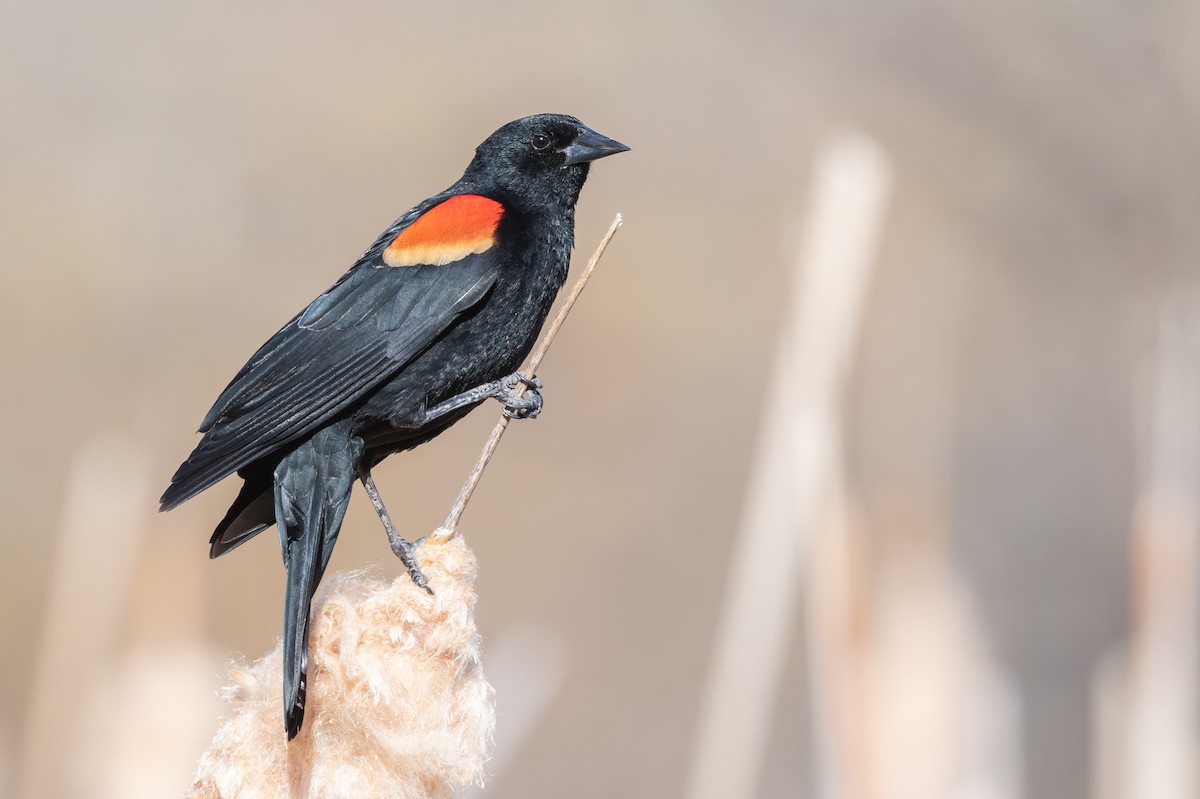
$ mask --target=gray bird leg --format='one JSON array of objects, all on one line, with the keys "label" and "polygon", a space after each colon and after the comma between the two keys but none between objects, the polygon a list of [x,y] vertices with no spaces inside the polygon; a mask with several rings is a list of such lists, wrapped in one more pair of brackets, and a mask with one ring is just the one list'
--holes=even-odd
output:
[{"label": "gray bird leg", "polygon": [[[541,412],[544,402],[539,390],[543,384],[537,377],[527,378],[518,371],[501,379],[483,384],[425,410],[425,422],[432,421],[455,410],[492,398],[498,399],[505,408],[504,415],[514,419],[536,418]],[[523,384],[527,389],[523,396],[519,395],[517,389],[518,384]]]},{"label": "gray bird leg", "polygon": [[362,468],[360,472],[360,478],[377,513],[386,531],[391,548],[406,568],[412,580],[420,587],[432,594],[428,581],[421,571],[416,555],[416,549],[425,539],[409,542],[400,535],[392,522],[374,482],[369,469]]}]

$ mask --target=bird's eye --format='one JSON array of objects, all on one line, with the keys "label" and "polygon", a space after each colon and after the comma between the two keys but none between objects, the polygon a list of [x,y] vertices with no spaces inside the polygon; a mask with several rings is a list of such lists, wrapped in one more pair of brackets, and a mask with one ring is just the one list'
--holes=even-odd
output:
[{"label": "bird's eye", "polygon": [[542,151],[549,147],[551,143],[551,139],[547,135],[540,133],[535,133],[531,139],[531,145],[535,151]]}]

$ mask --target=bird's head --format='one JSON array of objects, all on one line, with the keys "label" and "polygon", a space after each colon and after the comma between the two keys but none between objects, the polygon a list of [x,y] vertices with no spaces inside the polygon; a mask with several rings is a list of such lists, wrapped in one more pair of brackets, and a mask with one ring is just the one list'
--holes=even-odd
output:
[{"label": "bird's head", "polygon": [[587,176],[590,162],[606,156],[626,151],[630,148],[587,127],[575,117],[556,114],[540,114],[516,120],[499,128],[480,145],[463,177],[505,195],[506,204],[536,208],[563,202],[573,205]]}]

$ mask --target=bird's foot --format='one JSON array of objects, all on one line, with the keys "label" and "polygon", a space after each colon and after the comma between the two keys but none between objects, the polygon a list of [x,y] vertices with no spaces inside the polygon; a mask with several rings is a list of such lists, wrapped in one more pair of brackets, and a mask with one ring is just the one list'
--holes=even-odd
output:
[{"label": "bird's foot", "polygon": [[[520,372],[515,372],[501,381],[501,391],[496,396],[504,408],[504,415],[510,419],[530,419],[537,418],[545,403],[540,391],[544,384],[537,376],[526,377]],[[523,392],[518,386],[524,386]]]},{"label": "bird's foot", "polygon": [[385,529],[392,550],[405,566],[413,582],[431,594],[433,593],[419,565],[415,551],[425,539],[422,538],[410,543],[399,534],[388,513],[368,468],[363,466],[360,470],[360,478],[377,513]]},{"label": "bird's foot", "polygon": [[389,530],[389,542],[393,551],[408,571],[410,577],[417,586],[432,594],[433,592],[428,583],[427,579],[421,570],[417,559],[416,550],[426,539],[423,537],[411,543],[397,534],[393,535]]},{"label": "bird's foot", "polygon": [[421,424],[428,423],[458,409],[481,402],[489,398],[496,398],[504,406],[506,417],[519,419],[536,418],[542,408],[544,403],[539,390],[543,383],[536,377],[526,378],[521,372],[515,372],[503,378],[483,384],[426,409],[421,417]]}]

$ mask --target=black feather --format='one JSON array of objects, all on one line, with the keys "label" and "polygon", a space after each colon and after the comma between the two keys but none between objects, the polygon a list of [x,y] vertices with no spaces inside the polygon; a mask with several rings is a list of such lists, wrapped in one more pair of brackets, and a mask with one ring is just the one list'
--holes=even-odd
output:
[{"label": "black feather", "polygon": [[[495,257],[483,252],[444,266],[379,268],[363,263],[275,335],[243,369],[222,394],[206,419],[207,432],[192,454],[178,469],[162,499],[162,509],[167,510],[194,496],[245,465],[310,433],[398,371],[485,295],[499,273]],[[372,316],[358,316],[354,325],[346,326],[346,308],[372,308]],[[375,315],[388,320],[382,332]],[[402,315],[395,312],[397,305],[408,310]]]},{"label": "black feather", "polygon": [[226,515],[218,525],[210,539],[210,558],[216,558],[234,549],[275,523],[275,509],[273,493],[273,476],[271,470],[260,468],[244,469],[239,472],[244,481],[242,488]]},{"label": "black feather", "polygon": [[362,441],[352,435],[349,423],[343,422],[322,429],[280,461],[275,471],[275,515],[279,522],[281,547],[287,572],[283,645],[285,726],[289,740],[298,733],[304,717],[307,682],[307,649],[311,600],[325,570],[349,502],[350,492],[356,477],[356,465],[362,454]]}]

